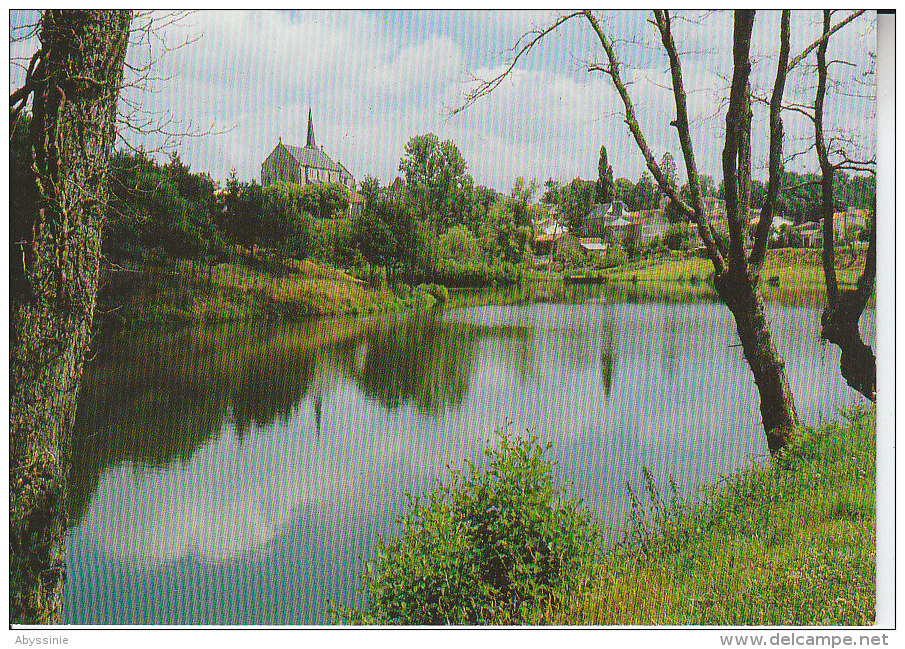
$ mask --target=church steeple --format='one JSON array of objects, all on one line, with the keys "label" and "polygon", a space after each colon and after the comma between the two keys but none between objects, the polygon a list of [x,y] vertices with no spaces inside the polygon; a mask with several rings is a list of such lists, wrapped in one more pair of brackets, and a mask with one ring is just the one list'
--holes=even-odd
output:
[{"label": "church steeple", "polygon": [[311,108],[309,107],[308,123],[307,138],[306,147],[316,147],[312,115]]}]

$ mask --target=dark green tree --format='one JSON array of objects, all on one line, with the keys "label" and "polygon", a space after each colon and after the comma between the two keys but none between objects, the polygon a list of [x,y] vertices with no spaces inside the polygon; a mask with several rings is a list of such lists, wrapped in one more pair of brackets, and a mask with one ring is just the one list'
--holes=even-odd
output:
[{"label": "dark green tree", "polygon": [[[669,151],[663,154],[660,164],[662,170],[666,181],[671,188],[678,190],[678,173],[676,164],[673,157]],[[670,223],[677,223],[683,221],[687,221],[687,216],[680,211],[674,200],[667,198],[664,210],[664,215]],[[666,195],[661,189],[661,196]]]},{"label": "dark green tree", "polygon": [[614,182],[614,191],[613,196],[614,200],[622,201],[625,205],[627,210],[632,211],[636,211],[640,209],[635,192],[635,186],[628,178],[617,178]]},{"label": "dark green tree", "polygon": [[326,184],[309,184],[302,189],[300,197],[300,204],[303,210],[311,215],[322,219],[333,218],[346,212],[349,205],[349,191],[338,182]]},{"label": "dark green tree", "polygon": [[608,163],[606,147],[601,145],[598,167],[598,179],[595,188],[595,203],[602,204],[613,202],[615,191],[612,166]]},{"label": "dark green tree", "polygon": [[372,176],[366,176],[362,182],[359,191],[364,201],[362,208],[362,212],[373,212],[378,198],[380,189],[378,179]]},{"label": "dark green tree", "polygon": [[235,219],[230,226],[230,230],[233,242],[251,250],[254,255],[257,246],[263,245],[264,239],[263,200],[263,189],[254,179],[248,184],[242,186],[235,215]]},{"label": "dark green tree", "polygon": [[638,209],[644,209],[648,210],[657,208],[659,201],[659,189],[648,171],[643,172],[635,186],[635,193]]},{"label": "dark green tree", "polygon": [[593,201],[595,185],[594,181],[587,181],[576,177],[568,184],[563,187],[561,192],[559,206],[561,217],[568,226],[573,235],[578,233],[584,218],[590,212]]},{"label": "dark green tree", "polygon": [[541,199],[541,202],[548,205],[557,205],[559,198],[559,194],[562,184],[551,177],[544,183],[544,192]]},{"label": "dark green tree", "polygon": [[303,257],[307,255],[307,241],[306,237],[308,230],[304,206],[307,189],[293,183],[277,182],[263,189],[262,236],[263,244],[269,248],[288,254]]}]

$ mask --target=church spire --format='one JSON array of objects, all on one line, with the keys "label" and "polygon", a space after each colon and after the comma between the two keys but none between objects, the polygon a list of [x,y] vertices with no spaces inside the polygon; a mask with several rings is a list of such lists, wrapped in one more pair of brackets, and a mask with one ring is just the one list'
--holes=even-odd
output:
[{"label": "church spire", "polygon": [[316,147],[312,115],[311,108],[309,107],[308,123],[307,138],[306,146],[311,147]]}]

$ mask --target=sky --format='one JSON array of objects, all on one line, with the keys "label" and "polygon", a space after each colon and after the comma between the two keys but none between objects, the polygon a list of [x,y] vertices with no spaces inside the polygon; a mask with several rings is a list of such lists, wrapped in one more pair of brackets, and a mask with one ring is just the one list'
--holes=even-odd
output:
[{"label": "sky", "polygon": [[[520,59],[512,74],[491,94],[460,113],[449,115],[475,86],[474,78],[491,79],[509,64],[512,46],[529,30],[550,25],[560,13],[547,11],[336,11],[199,11],[175,23],[157,13],[157,31],[147,39],[136,33],[127,56],[134,68],[153,60],[150,78],[143,81],[130,74],[122,97],[139,112],[132,121],[148,119],[179,138],[122,130],[124,141],[151,151],[173,145],[192,171],[205,172],[223,184],[233,168],[243,181],[260,178],[260,165],[278,142],[304,146],[310,107],[318,145],[360,180],[373,175],[386,185],[394,180],[409,137],[430,132],[457,144],[476,183],[507,193],[517,176],[546,180],[596,179],[600,146],[606,145],[615,176],[637,180],[645,165],[624,123],[621,102],[605,74],[587,71],[587,64],[605,55],[588,23],[581,18],[565,23]],[[721,179],[720,159],[731,64],[731,14],[723,12],[676,14],[672,28],[680,50],[699,172]],[[677,134],[667,123],[675,117],[668,66],[649,13],[621,11],[601,14],[602,26],[614,39],[645,135],[657,158],[669,150],[678,163],[681,183],[685,177]],[[854,82],[873,80],[863,75],[876,48],[875,14],[869,12],[842,30],[831,42],[830,57],[855,63],[830,68],[837,82],[827,93],[827,117],[834,134],[849,134],[866,158],[875,155],[874,98],[851,97],[865,91]],[[754,92],[769,95],[778,47],[779,11],[758,12],[752,46]],[[816,76],[813,54],[790,75],[787,101],[800,103],[812,102]],[[820,35],[820,16],[818,12],[793,11],[792,56],[797,54]],[[787,154],[806,148],[813,133],[811,123],[798,113],[786,111]],[[766,176],[766,107],[756,104],[753,128],[755,177]],[[11,43],[10,89],[21,84],[22,66],[37,46],[33,38]],[[795,157],[786,167],[800,171],[817,169],[814,153]],[[34,15],[12,13],[13,26],[29,22]]]}]

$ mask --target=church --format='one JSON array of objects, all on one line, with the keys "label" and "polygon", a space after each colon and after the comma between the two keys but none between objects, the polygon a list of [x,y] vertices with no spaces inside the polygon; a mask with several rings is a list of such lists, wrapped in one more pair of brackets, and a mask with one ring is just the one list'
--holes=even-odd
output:
[{"label": "church", "polygon": [[311,109],[309,108],[307,140],[304,148],[282,143],[281,138],[276,146],[261,165],[261,186],[265,187],[280,181],[293,183],[301,185],[316,184],[340,183],[349,190],[351,199],[355,197],[355,179],[343,165],[332,160],[324,151],[322,145],[319,149],[316,144]]}]

